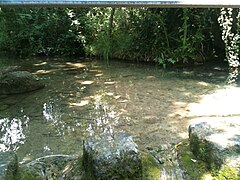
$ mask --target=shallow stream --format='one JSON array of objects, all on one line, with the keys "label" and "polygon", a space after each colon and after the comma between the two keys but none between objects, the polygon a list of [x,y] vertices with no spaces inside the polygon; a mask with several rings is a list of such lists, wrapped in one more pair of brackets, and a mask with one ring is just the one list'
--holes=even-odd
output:
[{"label": "shallow stream", "polygon": [[0,61],[12,65],[18,65],[20,70],[26,70],[38,75],[43,78],[46,85],[44,89],[28,93],[8,96],[6,95],[0,95],[0,151],[13,150],[17,152],[19,159],[22,163],[30,161],[44,156],[57,154],[74,155],[82,153],[82,140],[88,136],[105,132],[110,132],[127,131],[133,136],[140,149],[144,150],[161,146],[167,144],[175,145],[188,137],[188,126],[192,118],[190,105],[199,103],[205,94],[210,94],[221,87],[222,88],[228,74],[226,65],[213,64],[203,67],[194,67],[163,70],[157,66],[127,62],[117,61],[110,61],[109,65],[101,61],[82,59],[70,59],[48,58],[43,58],[19,60],[8,58],[2,58]]}]

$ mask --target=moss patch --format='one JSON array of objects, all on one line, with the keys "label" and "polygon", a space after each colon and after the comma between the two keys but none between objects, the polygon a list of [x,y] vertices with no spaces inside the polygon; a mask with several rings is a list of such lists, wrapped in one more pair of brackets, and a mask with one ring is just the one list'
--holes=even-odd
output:
[{"label": "moss patch", "polygon": [[204,162],[200,160],[196,157],[193,154],[190,149],[189,142],[187,141],[182,144],[182,145],[179,149],[179,162],[180,166],[184,169],[186,173],[187,179],[202,180],[210,179],[217,180],[239,180],[240,178],[240,172],[237,171],[237,169],[223,166],[220,170],[213,169],[209,169],[209,167],[206,162]]},{"label": "moss patch", "polygon": [[184,142],[179,149],[179,163],[183,168],[186,172],[186,176],[190,178],[188,179],[193,179],[198,180],[205,179],[203,178],[206,174],[210,174],[205,166],[205,165],[206,164],[201,161],[196,159],[196,158],[190,150],[189,144],[188,142]]},{"label": "moss patch", "polygon": [[151,154],[147,153],[141,153],[142,155],[142,161],[143,175],[143,179],[148,180],[159,180],[161,176],[159,167],[156,161]]},{"label": "moss patch", "polygon": [[212,171],[212,175],[214,176],[214,180],[239,180],[240,178],[240,172],[238,172],[236,168],[224,167],[223,167],[218,171]]}]

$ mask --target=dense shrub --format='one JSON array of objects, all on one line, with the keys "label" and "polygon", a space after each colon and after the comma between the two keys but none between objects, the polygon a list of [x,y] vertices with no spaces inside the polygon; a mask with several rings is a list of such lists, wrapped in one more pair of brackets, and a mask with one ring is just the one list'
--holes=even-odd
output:
[{"label": "dense shrub", "polygon": [[29,55],[46,54],[44,55],[59,54],[73,55],[76,54],[84,54],[84,47],[87,43],[87,39],[85,36],[85,32],[87,32],[85,24],[86,22],[84,18],[87,11],[83,8],[81,11],[68,9],[60,9],[54,8],[50,9],[46,8],[35,8],[33,9],[1,9],[0,12],[1,21],[0,21],[2,29],[0,31],[0,41],[1,43],[0,48],[5,51],[9,51],[21,56]]}]

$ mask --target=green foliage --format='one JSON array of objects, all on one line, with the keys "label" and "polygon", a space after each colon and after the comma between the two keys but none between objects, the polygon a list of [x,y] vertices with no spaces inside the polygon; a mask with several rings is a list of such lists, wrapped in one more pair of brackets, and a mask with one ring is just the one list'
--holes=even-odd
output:
[{"label": "green foliage", "polygon": [[0,49],[2,49],[6,46],[7,38],[7,30],[5,25],[5,21],[4,18],[1,18],[2,11],[0,9],[0,28],[1,26],[0,33]]},{"label": "green foliage", "polygon": [[177,61],[171,58],[166,58],[162,56],[163,57],[158,57],[157,60],[159,65],[162,65],[164,69],[166,68],[167,64],[171,63],[169,64],[173,64]]},{"label": "green foliage", "polygon": [[204,32],[204,25],[203,25],[205,18],[204,20],[204,15],[205,11],[198,10],[192,9],[183,9],[182,12],[181,18],[182,24],[179,28],[180,39],[178,41],[178,47],[176,47],[175,52],[177,55],[178,53],[178,57],[183,63],[195,60],[200,61],[196,58],[200,58],[197,56],[203,54],[202,44],[205,37]]},{"label": "green foliage", "polygon": [[4,51],[9,51],[18,55],[23,55],[21,56],[29,55],[42,54],[46,55],[57,54],[67,54],[65,55],[84,54],[84,47],[87,42],[85,35],[85,28],[83,25],[88,22],[80,18],[88,11],[84,10],[80,11],[78,10],[62,9],[54,8],[50,9],[46,8],[35,8],[33,9],[1,9],[1,14],[0,14],[2,21],[0,22],[3,28],[0,31],[1,38],[0,39],[1,44],[0,49]]},{"label": "green foliage", "polygon": [[95,46],[96,54],[97,55],[102,56],[107,62],[109,59],[109,57],[111,57],[112,48],[112,44],[110,39],[107,33],[103,32],[98,35],[98,38],[94,45]]},{"label": "green foliage", "polygon": [[29,55],[37,55],[41,54],[48,55],[80,55],[97,56],[102,57],[108,61],[109,58],[127,59],[141,61],[152,61],[164,66],[168,64],[176,64],[200,62],[205,62],[205,55],[212,55],[217,52],[222,53],[222,50],[218,51],[215,49],[221,49],[221,33],[217,21],[220,11],[208,9],[192,9],[188,8],[184,9],[144,8],[135,9],[134,8],[91,8],[87,9],[55,8],[13,9],[0,9],[0,51],[5,51],[17,54],[22,56]]},{"label": "green foliage", "polygon": [[136,60],[152,61],[162,54],[165,56],[167,56],[170,49],[168,48],[170,47],[169,40],[169,36],[172,36],[167,31],[166,23],[167,17],[166,9],[140,9],[137,11],[133,11],[129,19],[130,24],[132,25],[131,30],[133,37],[132,47],[130,49],[133,55],[133,58],[138,59]]},{"label": "green foliage", "polygon": [[[111,54],[113,57],[137,60],[146,61],[154,61],[163,64],[169,63],[172,64],[177,62],[182,63],[194,61],[203,61],[204,51],[203,47],[205,38],[206,28],[205,26],[208,22],[206,14],[206,10],[180,9],[125,9],[121,8],[116,11],[114,19],[114,28],[112,36],[111,50]],[[120,46],[119,46],[118,42],[122,42]],[[104,30],[105,34],[108,31]]]}]

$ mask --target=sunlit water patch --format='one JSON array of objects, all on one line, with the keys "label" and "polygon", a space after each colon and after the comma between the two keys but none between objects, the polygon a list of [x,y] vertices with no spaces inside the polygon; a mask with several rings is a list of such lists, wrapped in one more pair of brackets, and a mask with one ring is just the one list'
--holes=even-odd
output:
[{"label": "sunlit water patch", "polygon": [[24,115],[21,119],[17,118],[15,118],[11,119],[7,118],[0,119],[0,151],[7,151],[12,150],[17,151],[22,143],[23,144],[24,144],[26,137],[24,133],[24,125],[26,130],[28,125],[29,119],[28,117]]}]

